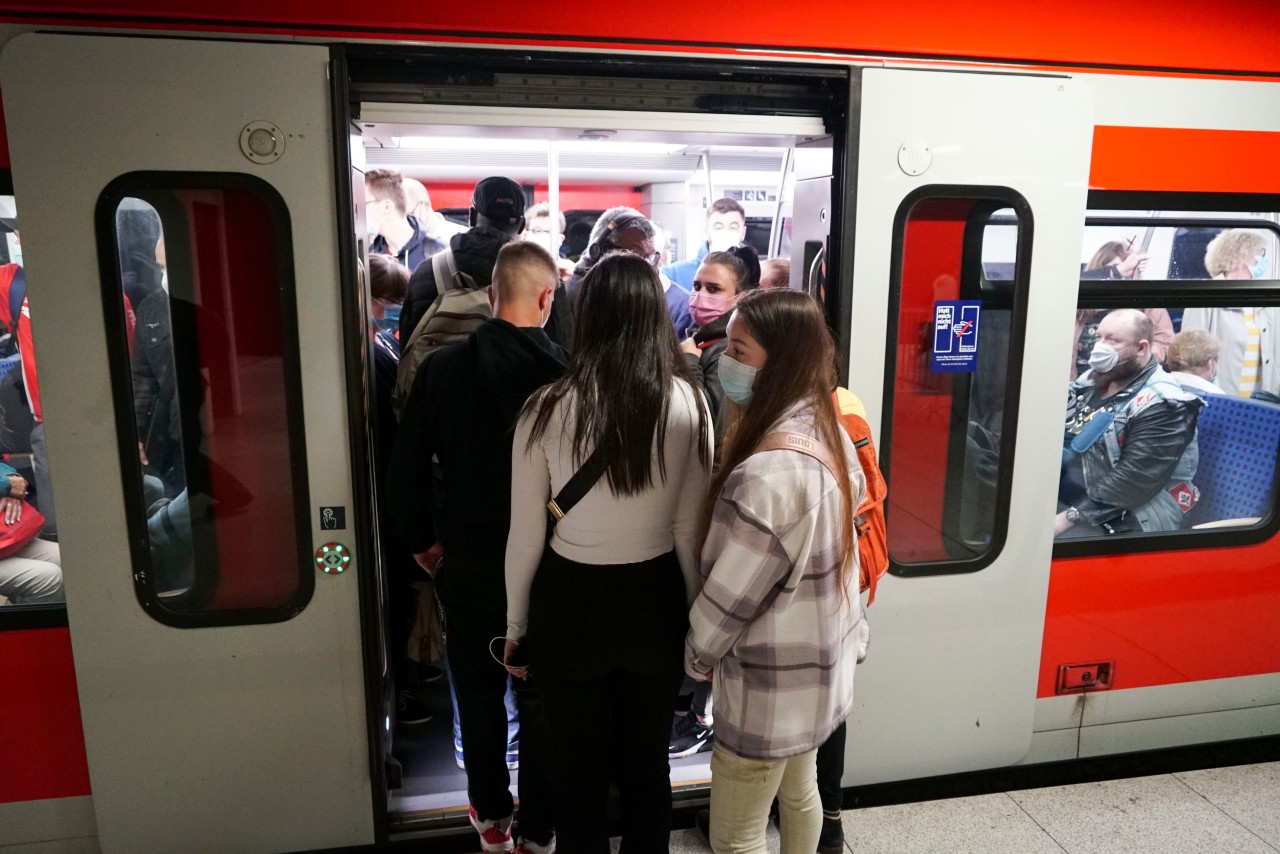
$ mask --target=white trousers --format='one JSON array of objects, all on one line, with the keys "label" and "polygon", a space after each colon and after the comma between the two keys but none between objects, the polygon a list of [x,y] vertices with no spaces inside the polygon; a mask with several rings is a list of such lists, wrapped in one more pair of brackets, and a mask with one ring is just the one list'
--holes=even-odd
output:
[{"label": "white trousers", "polygon": [[59,548],[55,543],[36,538],[19,551],[7,558],[0,559],[0,594],[9,600],[10,604],[48,604],[65,602]]},{"label": "white trousers", "polygon": [[711,763],[712,776],[710,818],[710,843],[715,854],[763,854],[766,850],[766,830],[770,806],[776,795],[779,803],[782,854],[813,854],[817,847],[822,825],[822,808],[817,784],[816,749],[799,755],[777,760],[756,760],[738,756],[717,743],[714,748]]}]

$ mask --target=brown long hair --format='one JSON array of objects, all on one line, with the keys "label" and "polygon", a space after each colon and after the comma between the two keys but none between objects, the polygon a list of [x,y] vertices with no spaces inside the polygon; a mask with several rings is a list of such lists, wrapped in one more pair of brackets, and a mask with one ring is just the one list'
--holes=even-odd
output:
[{"label": "brown long hair", "polygon": [[714,477],[702,514],[701,542],[705,542],[714,509],[730,473],[753,453],[763,438],[787,411],[800,402],[811,406],[818,434],[836,465],[835,475],[842,499],[840,561],[836,579],[841,591],[845,591],[856,547],[854,520],[853,488],[843,442],[843,430],[832,399],[834,345],[818,302],[802,292],[787,289],[755,290],[744,293],[736,306],[735,322],[741,324],[766,352],[766,362],[756,375],[751,400],[746,408],[730,407],[734,415],[727,434],[723,462]]},{"label": "brown long hair", "polygon": [[571,393],[576,398],[571,440],[575,465],[581,466],[589,452],[601,447],[609,485],[614,496],[639,494],[653,484],[652,467],[656,437],[659,477],[666,482],[664,444],[674,378],[684,379],[694,390],[699,412],[699,458],[706,466],[709,417],[695,374],[680,352],[658,275],[646,260],[625,251],[612,251],[600,258],[584,277],[575,310],[575,347],[564,376],[529,399],[524,412],[536,412],[527,451],[544,435],[557,403]]}]

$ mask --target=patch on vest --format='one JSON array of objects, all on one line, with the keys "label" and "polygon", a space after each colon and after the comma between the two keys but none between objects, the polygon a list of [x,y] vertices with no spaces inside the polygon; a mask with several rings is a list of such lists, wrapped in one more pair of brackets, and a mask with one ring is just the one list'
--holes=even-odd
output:
[{"label": "patch on vest", "polygon": [[1198,488],[1188,482],[1182,481],[1167,490],[1184,514],[1189,512],[1197,505],[1200,495]]},{"label": "patch on vest", "polygon": [[1140,409],[1157,397],[1155,393],[1149,389],[1143,389],[1135,399],[1134,403],[1135,407]]}]

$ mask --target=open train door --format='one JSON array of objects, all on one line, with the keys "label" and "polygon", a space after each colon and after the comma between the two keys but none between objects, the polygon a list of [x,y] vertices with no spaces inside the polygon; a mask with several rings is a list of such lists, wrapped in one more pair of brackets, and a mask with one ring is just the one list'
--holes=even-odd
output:
[{"label": "open train door", "polygon": [[69,616],[99,840],[103,851],[185,850],[272,851],[370,843],[374,834],[357,575],[374,564],[356,533],[343,320],[328,50],[312,46],[29,34],[6,45],[0,68],[31,292],[41,294],[33,320],[56,489]]},{"label": "open train door", "polygon": [[1083,83],[1062,77],[865,68],[860,75],[856,179],[853,246],[843,245],[835,270],[852,270],[847,299],[851,300],[850,385],[868,406],[889,484],[887,512],[891,566],[869,611],[872,635],[869,659],[858,671],[846,786],[1002,766],[1024,759],[1031,743],[1062,443],[1063,405],[1078,278],[1093,125],[1091,95]]}]

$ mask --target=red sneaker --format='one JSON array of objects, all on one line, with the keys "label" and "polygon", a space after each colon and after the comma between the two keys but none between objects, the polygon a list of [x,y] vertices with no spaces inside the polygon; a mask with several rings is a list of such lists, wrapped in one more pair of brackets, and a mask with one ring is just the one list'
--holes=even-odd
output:
[{"label": "red sneaker", "polygon": [[513,852],[514,846],[510,830],[513,818],[509,816],[499,820],[490,820],[480,821],[473,806],[469,810],[469,818],[472,825],[480,835],[482,850],[486,854],[503,854],[507,852]]}]

